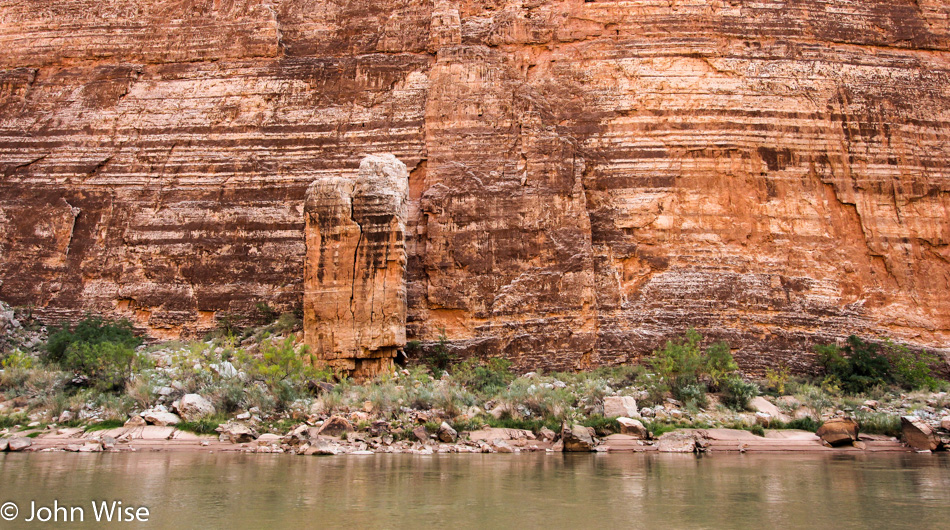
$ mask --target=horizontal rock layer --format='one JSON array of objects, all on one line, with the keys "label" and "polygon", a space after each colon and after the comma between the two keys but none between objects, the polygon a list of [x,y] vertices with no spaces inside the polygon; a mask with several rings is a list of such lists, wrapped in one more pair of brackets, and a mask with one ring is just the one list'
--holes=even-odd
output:
[{"label": "horizontal rock layer", "polygon": [[0,246],[0,300],[35,307],[49,319],[73,317],[92,309],[129,317],[156,337],[199,335],[226,314],[251,316],[258,301],[287,309],[302,302],[305,258],[304,200],[310,182],[331,176],[354,177],[364,154],[393,153],[410,168],[407,256],[409,339],[434,340],[441,328],[462,353],[509,356],[521,367],[573,369],[635,360],[691,325],[712,339],[729,339],[743,368],[757,371],[782,361],[800,369],[812,363],[809,345],[851,334],[883,334],[948,355],[950,340],[950,6],[939,0],[629,1],[533,0],[233,1],[0,1]]}]

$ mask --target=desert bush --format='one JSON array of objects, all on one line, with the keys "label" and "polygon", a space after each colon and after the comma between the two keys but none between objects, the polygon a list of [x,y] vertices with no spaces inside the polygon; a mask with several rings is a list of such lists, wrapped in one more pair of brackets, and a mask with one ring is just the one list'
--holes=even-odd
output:
[{"label": "desert bush", "polygon": [[430,353],[426,356],[425,361],[433,373],[440,374],[446,371],[455,360],[455,355],[448,349],[448,337],[447,339],[445,328],[441,326],[437,344],[432,349]]},{"label": "desert bush", "polygon": [[772,368],[770,367],[766,369],[766,379],[769,385],[776,393],[781,395],[785,393],[786,385],[790,376],[788,365],[783,364],[776,368]]},{"label": "desert bush", "polygon": [[832,394],[837,389],[853,394],[864,393],[877,386],[898,385],[909,390],[913,390],[925,388],[936,389],[938,382],[931,372],[930,365],[936,362],[936,358],[924,352],[914,353],[904,346],[894,343],[887,338],[882,344],[872,343],[853,335],[847,338],[847,344],[842,348],[835,344],[817,345],[815,350],[825,371],[825,379],[823,386]]},{"label": "desert bush", "polygon": [[67,323],[59,327],[49,327],[49,336],[46,347],[46,360],[53,363],[59,363],[63,362],[70,347],[83,344],[90,345],[109,343],[122,345],[131,350],[141,344],[141,339],[134,334],[131,322],[127,320],[113,321],[94,316],[88,316],[71,329]]},{"label": "desert bush", "polygon": [[738,411],[745,410],[752,399],[759,395],[759,387],[755,383],[749,382],[737,376],[733,376],[724,381],[722,394],[723,404],[732,409]]},{"label": "desert bush", "polygon": [[700,347],[702,336],[694,329],[689,329],[683,337],[674,341],[667,341],[663,349],[655,352],[649,363],[674,396],[682,401],[692,400],[694,404],[704,403],[707,385],[717,389],[727,380],[733,377],[738,368],[731,354],[728,344],[724,342],[713,343],[703,351]]},{"label": "desert bush", "polygon": [[511,362],[501,358],[491,358],[484,362],[474,359],[468,359],[451,367],[450,371],[453,378],[461,384],[474,392],[484,395],[494,394],[505,388],[515,379],[515,375],[510,371]]}]

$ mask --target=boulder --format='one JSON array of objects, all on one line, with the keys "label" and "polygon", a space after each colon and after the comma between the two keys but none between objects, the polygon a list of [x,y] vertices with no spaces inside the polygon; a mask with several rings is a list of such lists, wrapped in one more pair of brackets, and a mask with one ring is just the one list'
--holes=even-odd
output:
[{"label": "boulder", "polygon": [[310,448],[306,450],[305,454],[310,455],[335,455],[343,452],[342,448],[337,444],[329,440],[321,438],[317,438],[311,442]]},{"label": "boulder", "polygon": [[545,427],[542,427],[539,432],[539,437],[541,441],[548,442],[553,442],[557,436],[555,432]]},{"label": "boulder", "polygon": [[213,404],[205,398],[197,394],[185,394],[179,401],[177,409],[180,416],[186,421],[194,421],[204,417],[213,415],[215,411]]},{"label": "boulder", "polygon": [[13,437],[8,440],[8,451],[15,452],[22,451],[28,448],[32,445],[32,439],[25,437]]},{"label": "boulder", "polygon": [[9,440],[5,438],[0,438],[0,452],[3,452],[8,450],[8,448]]},{"label": "boulder", "polygon": [[649,435],[647,430],[641,421],[626,417],[620,417],[616,419],[620,427],[621,434],[633,436],[639,439],[647,439]]},{"label": "boulder", "polygon": [[440,441],[446,443],[452,443],[456,442],[458,438],[458,434],[456,430],[451,427],[448,423],[442,422],[438,431],[437,436]]},{"label": "boulder", "polygon": [[101,445],[103,450],[115,450],[116,440],[113,436],[103,435],[100,440]]},{"label": "boulder", "polygon": [[778,418],[782,413],[778,407],[761,396],[757,396],[749,402],[749,408],[753,411],[767,414],[772,418]]},{"label": "boulder", "polygon": [[138,427],[145,426],[146,422],[143,417],[137,414],[133,414],[124,424],[125,427]]},{"label": "boulder", "polygon": [[635,399],[629,396],[610,396],[604,398],[604,417],[639,417],[639,413]]},{"label": "boulder", "polygon": [[318,434],[322,436],[330,436],[339,437],[343,435],[343,433],[355,431],[352,425],[346,418],[336,415],[329,418],[319,429]]},{"label": "boulder", "polygon": [[588,452],[593,451],[595,443],[587,427],[576,424],[569,428],[565,424],[562,428],[561,437],[563,444],[563,452]]},{"label": "boulder", "polygon": [[940,424],[940,428],[945,431],[950,431],[950,416],[946,416],[941,419]]},{"label": "boulder", "polygon": [[514,453],[514,448],[504,440],[499,439],[492,442],[492,448],[494,452],[501,453]]},{"label": "boulder", "polygon": [[271,433],[267,433],[260,435],[256,440],[257,445],[268,445],[277,444],[281,443],[281,438],[279,435]]},{"label": "boulder", "polygon": [[168,412],[155,409],[144,412],[142,416],[148,424],[160,426],[171,426],[176,425],[181,422],[181,418],[177,415],[169,412]]},{"label": "boulder", "polygon": [[930,426],[920,419],[914,416],[901,416],[901,425],[902,437],[905,443],[918,451],[935,450],[939,446],[940,442]]},{"label": "boulder", "polygon": [[667,453],[691,453],[696,451],[696,439],[693,431],[681,430],[676,430],[662,435],[659,439],[657,445],[657,451]]},{"label": "boulder", "polygon": [[429,436],[427,431],[424,426],[417,426],[412,430],[412,434],[414,438],[418,441],[422,443],[427,443],[429,440]]},{"label": "boulder", "polygon": [[822,441],[831,446],[851,445],[858,440],[858,426],[856,422],[848,418],[832,418],[821,425],[816,433]]},{"label": "boulder", "polygon": [[229,441],[236,444],[251,442],[258,437],[258,433],[248,426],[244,424],[236,422],[229,422],[225,424],[221,424],[216,430],[222,435],[218,437],[224,441]]}]

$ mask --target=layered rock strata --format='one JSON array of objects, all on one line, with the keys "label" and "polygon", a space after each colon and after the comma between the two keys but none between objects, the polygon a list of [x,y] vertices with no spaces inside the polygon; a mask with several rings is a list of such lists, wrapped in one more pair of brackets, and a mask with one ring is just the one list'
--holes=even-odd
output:
[{"label": "layered rock strata", "polygon": [[285,309],[301,303],[305,290],[305,194],[311,181],[336,176],[354,178],[363,155],[392,152],[410,168],[407,228],[407,322],[409,338],[434,340],[442,328],[460,355],[507,355],[519,368],[570,369],[634,361],[692,325],[711,340],[729,340],[743,369],[755,371],[781,362],[801,371],[814,364],[810,346],[852,334],[883,335],[950,355],[950,5],[938,0],[791,0],[770,3],[720,0],[386,0],[380,1],[220,0],[0,1],[0,228],[0,300],[34,307],[47,319],[75,317],[90,309],[129,317],[155,337],[195,336],[226,315],[250,315],[260,300]]},{"label": "layered rock strata", "polygon": [[406,166],[392,155],[371,155],[362,160],[356,179],[332,176],[317,180],[309,187],[305,206],[307,251],[304,281],[304,327],[306,344],[333,369],[346,372],[358,378],[370,377],[392,368],[394,355],[406,344],[406,262],[405,237],[409,175]]}]

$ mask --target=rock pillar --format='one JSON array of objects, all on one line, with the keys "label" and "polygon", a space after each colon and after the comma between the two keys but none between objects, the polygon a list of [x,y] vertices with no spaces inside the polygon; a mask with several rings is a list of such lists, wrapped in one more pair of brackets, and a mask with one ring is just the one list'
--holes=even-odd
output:
[{"label": "rock pillar", "polygon": [[368,156],[362,160],[357,178],[335,176],[314,181],[308,189],[305,208],[307,243],[304,285],[304,318],[305,340],[315,354],[330,366],[362,380],[392,368],[395,354],[406,343],[406,270],[405,227],[407,216],[408,172],[406,166],[390,154]]}]

